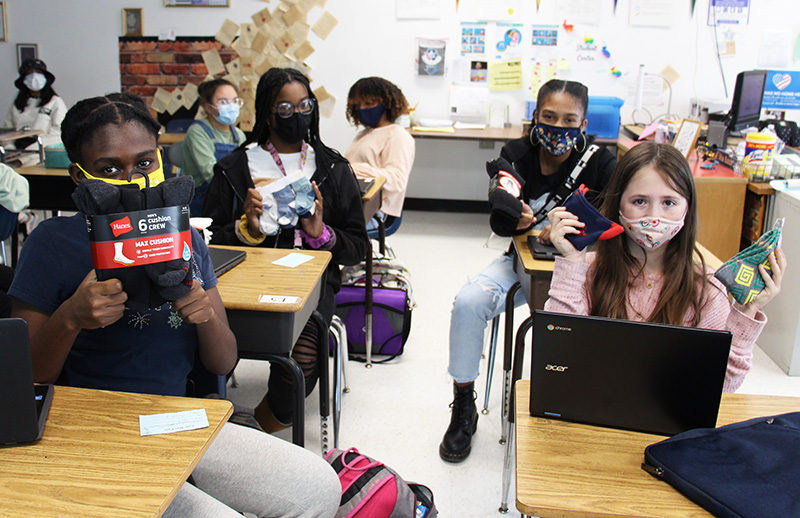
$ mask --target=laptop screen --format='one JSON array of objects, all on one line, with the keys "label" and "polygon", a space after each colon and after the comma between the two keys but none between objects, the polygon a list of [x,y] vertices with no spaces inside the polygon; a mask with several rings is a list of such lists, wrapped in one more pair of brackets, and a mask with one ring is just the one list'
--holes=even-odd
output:
[{"label": "laptop screen", "polygon": [[586,316],[569,315],[536,311],[533,318],[533,350],[531,362],[531,415],[659,434],[670,435],[694,428],[715,426],[726,370],[732,335],[727,332]]}]

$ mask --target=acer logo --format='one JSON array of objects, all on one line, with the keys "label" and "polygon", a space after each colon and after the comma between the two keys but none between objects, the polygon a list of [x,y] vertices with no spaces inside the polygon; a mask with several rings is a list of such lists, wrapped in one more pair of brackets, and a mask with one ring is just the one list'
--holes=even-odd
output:
[{"label": "acer logo", "polygon": [[557,365],[547,364],[545,368],[545,370],[553,371],[558,372],[565,372],[568,368],[568,366],[561,366]]}]

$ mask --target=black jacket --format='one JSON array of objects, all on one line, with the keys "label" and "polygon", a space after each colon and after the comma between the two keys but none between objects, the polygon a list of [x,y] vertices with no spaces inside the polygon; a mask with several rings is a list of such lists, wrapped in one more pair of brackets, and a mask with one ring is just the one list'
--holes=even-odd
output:
[{"label": "black jacket", "polygon": [[[526,182],[522,191],[522,199],[526,204],[532,199],[537,199],[544,193],[553,191],[562,185],[573,170],[583,153],[573,149],[568,158],[552,176],[542,176],[539,161],[540,146],[531,144],[529,136],[507,142],[501,150],[500,156],[512,164],[515,170]],[[585,184],[589,189],[587,199],[592,202],[606,185],[616,165],[617,161],[613,154],[601,146],[592,156],[575,182],[575,187]],[[515,230],[522,213],[513,221],[501,215],[490,206],[490,226],[495,233],[501,236],[509,236],[525,232]],[[594,139],[589,137],[584,152]]]},{"label": "black jacket", "polygon": [[[326,273],[326,287],[317,308],[329,323],[335,307],[335,296],[341,285],[339,265],[354,265],[364,260],[367,248],[367,237],[360,193],[355,177],[347,161],[342,158],[321,168],[318,156],[316,170],[312,178],[316,183],[323,198],[323,221],[336,235],[336,242],[331,250],[332,258]],[[208,229],[212,232],[211,244],[230,245],[244,245],[235,234],[235,228],[244,212],[244,203],[249,188],[254,188],[245,147],[239,147],[214,165],[214,173],[203,206],[202,216],[212,218],[213,222]],[[290,229],[283,229],[275,236],[269,236],[258,246],[290,249],[294,247],[294,232]]]}]

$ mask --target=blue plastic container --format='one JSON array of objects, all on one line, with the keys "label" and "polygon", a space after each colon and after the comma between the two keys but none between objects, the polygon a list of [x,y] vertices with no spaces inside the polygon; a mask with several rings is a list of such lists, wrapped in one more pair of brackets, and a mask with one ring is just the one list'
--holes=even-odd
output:
[{"label": "blue plastic container", "polygon": [[[588,134],[593,134],[600,138],[617,138],[619,133],[620,121],[620,110],[625,101],[617,97],[593,96],[589,96],[588,112],[586,116],[588,123],[585,132]],[[536,101],[526,101],[526,120],[532,120],[534,111],[536,106]]]}]

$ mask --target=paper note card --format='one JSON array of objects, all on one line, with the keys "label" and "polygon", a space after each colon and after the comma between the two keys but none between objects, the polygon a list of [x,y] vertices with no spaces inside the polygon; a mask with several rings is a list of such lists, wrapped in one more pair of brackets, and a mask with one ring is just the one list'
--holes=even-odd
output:
[{"label": "paper note card", "polygon": [[303,44],[294,51],[295,56],[298,60],[303,61],[315,51],[312,45],[306,40]]},{"label": "paper note card", "polygon": [[140,436],[145,436],[161,434],[166,434],[190,430],[205,428],[209,426],[205,408],[187,411],[139,416],[140,432]]},{"label": "paper note card", "polygon": [[293,268],[313,259],[313,256],[301,253],[293,252],[279,259],[272,262],[272,264]]},{"label": "paper note card", "polygon": [[224,74],[226,70],[224,65],[218,52],[216,49],[209,49],[211,50],[204,51],[201,55],[210,75]]},{"label": "paper note card", "polygon": [[255,24],[260,27],[260,26],[270,22],[273,18],[273,17],[268,7],[252,15],[252,18]]},{"label": "paper note card", "polygon": [[523,89],[522,60],[508,60],[506,61],[495,61],[489,62],[489,89],[492,91],[505,91]]},{"label": "paper note card", "polygon": [[220,42],[224,45],[230,47],[239,30],[239,25],[227,18],[223,23],[218,33],[216,34],[215,39]]},{"label": "paper note card", "polygon": [[164,89],[159,87],[156,91],[152,102],[150,108],[159,113],[163,113],[166,109],[168,103],[169,103],[171,96],[170,92]]},{"label": "paper note card", "polygon": [[330,33],[338,23],[337,19],[327,11],[325,11],[314,25],[311,30],[319,37],[324,40],[327,38]]},{"label": "paper note card", "polygon": [[300,302],[300,297],[292,296],[268,295],[259,295],[258,302],[260,303],[283,304],[296,304]]}]

